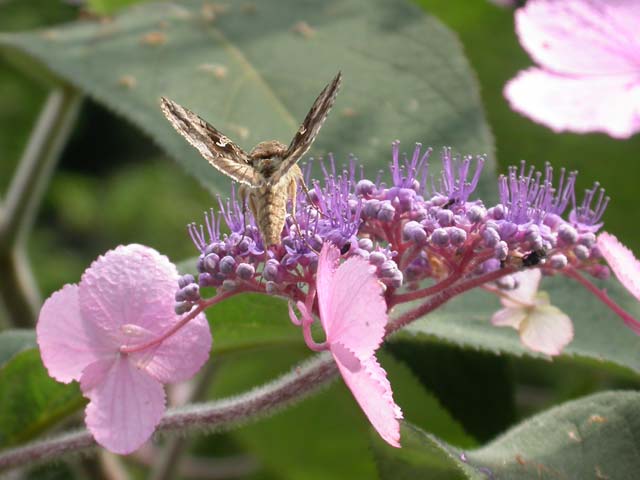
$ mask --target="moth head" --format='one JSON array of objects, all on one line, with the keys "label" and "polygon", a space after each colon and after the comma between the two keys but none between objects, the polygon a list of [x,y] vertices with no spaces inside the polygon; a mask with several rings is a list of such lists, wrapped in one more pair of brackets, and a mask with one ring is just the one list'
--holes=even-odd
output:
[{"label": "moth head", "polygon": [[265,178],[269,178],[281,163],[287,151],[288,147],[276,140],[267,141],[261,142],[255,146],[249,155],[253,167],[261,173]]}]

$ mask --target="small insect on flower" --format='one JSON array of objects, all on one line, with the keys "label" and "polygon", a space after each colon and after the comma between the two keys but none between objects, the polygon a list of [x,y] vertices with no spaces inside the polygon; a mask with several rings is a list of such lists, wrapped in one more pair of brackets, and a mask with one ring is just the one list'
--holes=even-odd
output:
[{"label": "small insect on flower", "polygon": [[522,265],[525,267],[531,267],[536,266],[542,263],[545,259],[547,255],[546,251],[543,249],[538,249],[530,252],[526,254],[522,257]]},{"label": "small insect on flower", "polygon": [[241,184],[240,193],[243,200],[243,208],[248,204],[256,220],[266,246],[279,245],[285,221],[287,200],[292,199],[293,216],[295,212],[297,185],[301,184],[306,192],[302,172],[296,163],[310,148],[335,101],[336,96],[341,84],[341,72],[320,93],[288,147],[276,140],[266,141],[257,144],[251,152],[247,153],[216,129],[194,113],[166,98],[161,98],[161,106],[163,113],[177,131],[215,168]]}]

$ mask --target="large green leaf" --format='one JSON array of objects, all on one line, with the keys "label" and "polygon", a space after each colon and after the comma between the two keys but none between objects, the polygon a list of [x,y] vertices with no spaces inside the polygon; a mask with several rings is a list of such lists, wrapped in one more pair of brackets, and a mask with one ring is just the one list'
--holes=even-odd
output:
[{"label": "large green leaf", "polygon": [[[416,140],[437,147],[452,145],[462,152],[493,154],[491,135],[485,121],[475,81],[457,40],[440,22],[408,2],[353,0],[326,3],[282,0],[275,9],[259,3],[252,6],[241,0],[226,2],[225,9],[204,6],[200,0],[164,4],[141,4],[104,23],[80,22],[41,32],[0,35],[0,48],[21,65],[37,64],[70,82],[141,128],[206,184],[228,191],[228,180],[211,168],[169,125],[160,112],[158,102],[163,94],[196,111],[247,149],[259,141],[276,137],[288,143],[321,88],[341,69],[344,75],[344,86],[334,110],[311,153],[317,156],[333,150],[342,162],[352,152],[364,160],[371,175],[389,162],[390,142],[398,137],[409,151]],[[490,176],[493,169],[488,165],[485,175]]]},{"label": "large green leaf", "polygon": [[42,364],[39,353],[37,349],[30,349],[21,352],[16,355],[0,369],[0,448],[2,448],[21,443],[34,437],[66,416],[78,410],[85,403],[76,384],[64,385],[50,378]]},{"label": "large green leaf", "polygon": [[[339,378],[331,387],[268,419],[234,431],[232,436],[246,446],[250,452],[258,457],[267,469],[277,473],[277,478],[302,480],[319,479],[375,479],[375,465],[370,452],[368,433],[372,428],[343,381]],[[380,353],[381,363],[387,371],[397,403],[403,408],[405,418],[454,444],[469,447],[475,442],[466,434],[434,397],[425,391],[406,366],[389,356]],[[305,347],[285,349],[267,349],[236,353],[226,357],[217,373],[213,387],[217,396],[229,396],[290,369],[292,364],[308,353]]]},{"label": "large green leaf", "polygon": [[231,350],[252,348],[282,343],[296,345],[303,345],[302,330],[292,325],[289,319],[286,301],[280,298],[257,294],[243,294],[224,301],[207,310],[209,320],[214,341],[213,355]]},{"label": "large green leaf", "polygon": [[7,330],[0,333],[0,368],[15,355],[23,350],[36,347],[35,331],[30,329],[15,329],[13,330]]},{"label": "large green leaf", "polygon": [[[640,446],[640,394],[636,392],[605,392],[564,404],[534,417],[513,428],[490,444],[474,451],[462,451],[408,423],[402,431],[404,448],[400,451],[387,448],[379,442],[374,442],[382,479],[413,478],[499,480],[584,479],[635,479],[640,469],[640,457],[637,453]],[[430,469],[433,464],[433,476]]]},{"label": "large green leaf", "polygon": [[[640,373],[640,358],[637,353],[640,346],[640,338],[624,325],[621,319],[610,311],[592,295],[574,281],[563,277],[542,279],[541,289],[550,292],[552,303],[562,309],[573,321],[575,334],[574,339],[564,350],[563,355],[592,358],[601,361],[613,362]],[[492,351],[496,353],[507,353],[518,356],[527,355],[544,358],[544,355],[538,354],[527,349],[520,343],[517,332],[510,328],[498,328],[491,325],[490,321],[491,315],[501,307],[496,297],[483,291],[472,291],[454,300],[427,316],[409,325],[400,335],[404,336],[425,335],[462,346]],[[619,285],[614,279],[602,283],[613,298],[628,311],[640,319],[640,304]]]}]

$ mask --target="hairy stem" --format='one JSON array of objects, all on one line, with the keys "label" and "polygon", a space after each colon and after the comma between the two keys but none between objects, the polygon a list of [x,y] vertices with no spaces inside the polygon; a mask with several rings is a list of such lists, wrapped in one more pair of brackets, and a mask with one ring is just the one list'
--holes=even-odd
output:
[{"label": "hairy stem", "polygon": [[[297,367],[291,372],[265,385],[238,396],[226,399],[183,407],[167,412],[156,431],[165,432],[191,430],[225,431],[240,423],[245,424],[275,412],[290,404],[303,398],[334,378],[337,372],[337,368],[330,354],[326,353],[317,356]],[[66,453],[82,451],[96,446],[92,436],[87,430],[83,429],[17,448],[0,452],[0,471],[36,462],[42,462],[56,458]]]},{"label": "hairy stem", "polygon": [[38,119],[8,190],[0,219],[0,283],[0,294],[5,303],[11,320],[14,325],[24,327],[33,325],[40,305],[40,296],[24,251],[23,242],[32,224],[54,168],[71,132],[76,119],[81,101],[81,93],[69,85],[62,85],[51,92]]},{"label": "hairy stem", "polygon": [[[184,436],[176,436],[168,439],[162,450],[156,450],[152,458],[156,458],[151,463],[152,469],[149,475],[149,480],[170,480],[177,477],[177,472],[179,472],[185,451],[189,445],[190,439]],[[195,384],[187,396],[181,402],[181,404],[187,404],[196,401],[201,401],[206,398],[206,393],[214,376],[214,372],[217,365],[209,361],[204,370],[197,379]]]}]

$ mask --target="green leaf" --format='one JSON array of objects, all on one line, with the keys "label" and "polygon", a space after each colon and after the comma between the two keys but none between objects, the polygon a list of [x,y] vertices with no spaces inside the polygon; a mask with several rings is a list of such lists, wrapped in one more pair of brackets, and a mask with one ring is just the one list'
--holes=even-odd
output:
[{"label": "green leaf", "polygon": [[79,391],[77,384],[64,385],[50,378],[42,364],[38,349],[30,349],[21,352],[16,355],[0,369],[0,438],[0,449],[13,445],[19,444],[33,438],[60,420],[81,408],[85,402]]},{"label": "green leaf", "polygon": [[0,333],[0,368],[15,355],[23,350],[36,347],[36,342],[35,331],[30,329],[16,329],[12,330],[7,330]]},{"label": "green leaf", "polygon": [[279,344],[302,345],[303,341],[300,329],[293,326],[289,319],[286,301],[280,298],[257,294],[242,294],[226,300],[206,311],[209,320],[214,341],[213,354],[220,354],[230,350],[243,349]]},{"label": "green leaf", "polygon": [[[339,378],[330,387],[270,418],[234,431],[232,436],[246,446],[250,453],[257,456],[268,471],[277,472],[277,478],[301,480],[324,479],[375,479],[375,464],[370,452],[369,437],[372,428],[343,381]],[[405,365],[382,353],[380,359],[388,374],[396,401],[403,409],[405,417],[453,443],[470,447],[475,443],[428,392],[420,384]],[[267,349],[239,352],[224,357],[213,386],[217,396],[228,396],[260,383],[290,369],[291,365],[309,354],[303,345],[286,349]]]},{"label": "green leaf", "polygon": [[[540,289],[550,293],[551,302],[572,318],[574,326],[574,339],[565,349],[562,355],[570,357],[584,357],[617,364],[640,373],[640,358],[637,353],[640,340],[621,320],[585,289],[574,281],[567,278],[558,276],[553,278],[543,278]],[[499,328],[491,325],[490,318],[501,306],[496,297],[480,290],[467,293],[406,327],[400,334],[401,338],[419,338],[425,335],[431,338],[466,347],[519,356],[525,355],[541,358],[550,358],[526,349],[520,342],[517,331],[510,328]],[[601,283],[616,302],[636,317],[640,319],[640,304],[612,279]]]},{"label": "green leaf", "polygon": [[[394,470],[406,474],[413,473],[413,478],[452,478],[516,480],[565,479],[634,479],[640,469],[640,458],[637,454],[640,444],[640,394],[636,392],[605,392],[564,404],[529,419],[482,448],[471,451],[463,451],[407,423],[402,432],[403,450],[395,451],[376,442],[376,448],[382,479],[406,478],[400,475],[394,477]],[[419,476],[428,472],[430,464],[437,464],[436,476]]]},{"label": "green leaf", "polygon": [[[489,353],[457,348],[449,345],[430,343],[427,348],[420,342],[401,340],[397,340],[388,343],[387,347],[395,357],[405,362],[427,390],[431,392],[472,435],[480,441],[492,439],[515,421],[516,417],[514,397],[513,370],[510,359],[493,355]],[[470,409],[469,398],[473,398],[473,405]],[[438,434],[432,429],[427,427],[428,431]]]},{"label": "green leaf", "polygon": [[[334,4],[282,0],[275,9],[262,4],[247,7],[245,0],[230,1],[224,11],[215,12],[215,20],[200,1],[183,1],[164,5],[144,4],[133,7],[107,23],[78,22],[42,32],[0,35],[0,45],[14,60],[17,53],[27,58],[20,63],[37,62],[137,125],[204,183],[227,192],[229,180],[214,170],[169,125],[159,110],[159,97],[163,94],[194,110],[247,149],[265,139],[278,138],[287,144],[322,87],[341,69],[344,75],[344,85],[333,111],[310,154],[317,156],[333,151],[341,162],[352,152],[365,162],[370,176],[389,163],[391,141],[397,138],[404,142],[403,150],[412,150],[413,142],[421,141],[437,147],[452,145],[462,152],[493,154],[492,140],[483,112],[475,80],[457,39],[441,23],[412,4],[403,1],[390,4],[383,0],[349,0]],[[491,165],[485,167],[486,179],[492,175]],[[300,21],[311,27],[301,30]]]},{"label": "green leaf", "polygon": [[137,3],[141,3],[148,0],[87,0],[86,4],[89,9],[93,12],[100,15],[107,15],[112,14],[126,7]]}]

